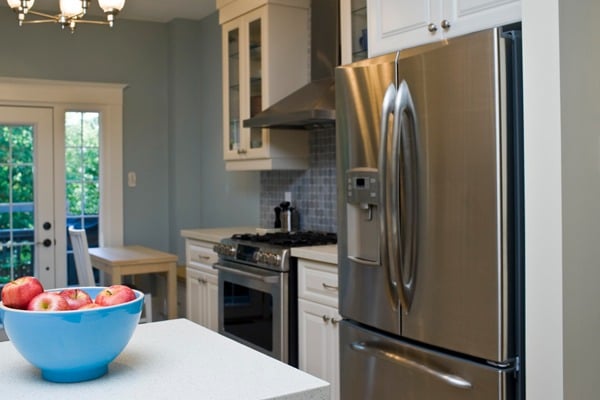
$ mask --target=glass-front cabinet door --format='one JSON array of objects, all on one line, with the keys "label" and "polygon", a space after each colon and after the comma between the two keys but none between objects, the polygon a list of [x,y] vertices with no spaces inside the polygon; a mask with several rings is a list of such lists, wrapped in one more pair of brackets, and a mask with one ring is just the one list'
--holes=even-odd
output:
[{"label": "glass-front cabinet door", "polygon": [[245,128],[242,122],[255,116],[281,99],[308,83],[310,79],[309,62],[309,0],[221,0],[216,2],[219,9],[219,22],[222,26],[223,66],[223,139],[225,167],[228,171],[270,170],[291,169],[299,170],[309,168],[309,135],[305,131],[276,128]]},{"label": "glass-front cabinet door", "polygon": [[225,84],[224,93],[226,97],[225,102],[226,116],[224,129],[228,130],[228,134],[224,136],[226,141],[225,146],[225,157],[228,158],[234,157],[241,148],[240,135],[240,38],[240,30],[238,24],[233,23],[226,35],[227,50],[228,57],[225,58],[228,64],[225,69],[228,73],[227,79],[224,80]]},{"label": "glass-front cabinet door", "polygon": [[224,136],[224,155],[226,160],[232,160],[253,157],[260,157],[266,141],[266,130],[258,128],[243,128],[243,121],[253,116],[262,110],[263,98],[263,25],[263,9],[258,9],[242,17],[223,25],[226,55],[225,59],[224,96],[224,128],[227,132]]},{"label": "glass-front cabinet door", "polygon": [[[262,36],[262,18],[257,14],[249,23],[249,39],[248,48],[250,64],[249,65],[249,85],[250,91],[249,113],[249,117],[252,117],[259,113],[262,109],[263,86],[262,73],[263,60],[262,53],[263,49]],[[262,128],[249,128],[249,141],[248,145],[249,151],[257,151],[263,148],[264,136]]]},{"label": "glass-front cabinet door", "polygon": [[342,51],[342,64],[346,64],[368,58],[368,41],[367,18],[367,0],[340,0],[341,25]]}]

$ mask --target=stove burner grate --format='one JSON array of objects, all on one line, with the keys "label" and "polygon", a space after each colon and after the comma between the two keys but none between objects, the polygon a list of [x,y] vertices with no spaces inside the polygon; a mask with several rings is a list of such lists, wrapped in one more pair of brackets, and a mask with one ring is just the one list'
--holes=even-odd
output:
[{"label": "stove burner grate", "polygon": [[337,237],[336,233],[309,231],[303,231],[299,232],[278,232],[262,234],[251,234],[247,233],[243,234],[234,234],[231,238],[235,240],[240,240],[287,247],[294,247],[309,246],[333,244],[337,244]]}]

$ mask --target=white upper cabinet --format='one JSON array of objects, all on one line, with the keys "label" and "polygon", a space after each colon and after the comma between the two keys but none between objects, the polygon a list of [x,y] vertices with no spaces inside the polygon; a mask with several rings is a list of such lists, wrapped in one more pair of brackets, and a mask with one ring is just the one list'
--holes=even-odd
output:
[{"label": "white upper cabinet", "polygon": [[307,83],[310,79],[309,66],[309,0],[235,0],[228,2],[218,2],[220,23],[222,28],[223,68],[223,147],[226,170],[308,169],[309,148],[307,132],[298,131],[290,132],[276,129],[250,128],[243,127],[243,122]]},{"label": "white upper cabinet", "polygon": [[514,22],[521,21],[521,5],[520,0],[367,0],[369,36],[369,57],[379,55],[481,30]]}]

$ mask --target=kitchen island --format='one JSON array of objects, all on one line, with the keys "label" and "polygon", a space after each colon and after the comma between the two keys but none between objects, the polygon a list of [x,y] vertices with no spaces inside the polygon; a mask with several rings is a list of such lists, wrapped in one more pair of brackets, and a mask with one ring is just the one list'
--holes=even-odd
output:
[{"label": "kitchen island", "polygon": [[185,319],[177,319],[139,325],[127,347],[109,366],[108,374],[98,379],[79,383],[61,384],[44,381],[38,369],[29,364],[14,348],[10,342],[0,342],[0,375],[5,384],[2,388],[2,397],[8,399],[53,399],[80,398],[105,400],[109,398],[184,399],[192,398],[222,400],[257,399],[314,400],[329,399],[329,384],[321,380]]}]

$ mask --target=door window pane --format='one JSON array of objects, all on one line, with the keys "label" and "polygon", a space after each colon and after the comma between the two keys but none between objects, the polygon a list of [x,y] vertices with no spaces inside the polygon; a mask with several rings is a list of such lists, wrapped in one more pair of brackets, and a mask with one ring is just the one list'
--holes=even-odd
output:
[{"label": "door window pane", "polygon": [[32,126],[2,125],[0,130],[0,285],[24,275],[34,275],[33,257],[34,241],[34,208],[33,204],[34,192],[33,162],[34,158],[34,135]]},{"label": "door window pane", "polygon": [[[99,147],[100,123],[100,115],[96,112],[86,112],[70,111],[65,114],[65,161],[67,226],[73,226],[77,228],[85,228],[89,246],[94,248],[99,245],[98,237],[99,193],[99,162],[100,152]],[[70,239],[67,237],[67,281],[69,285],[78,283]]]}]

